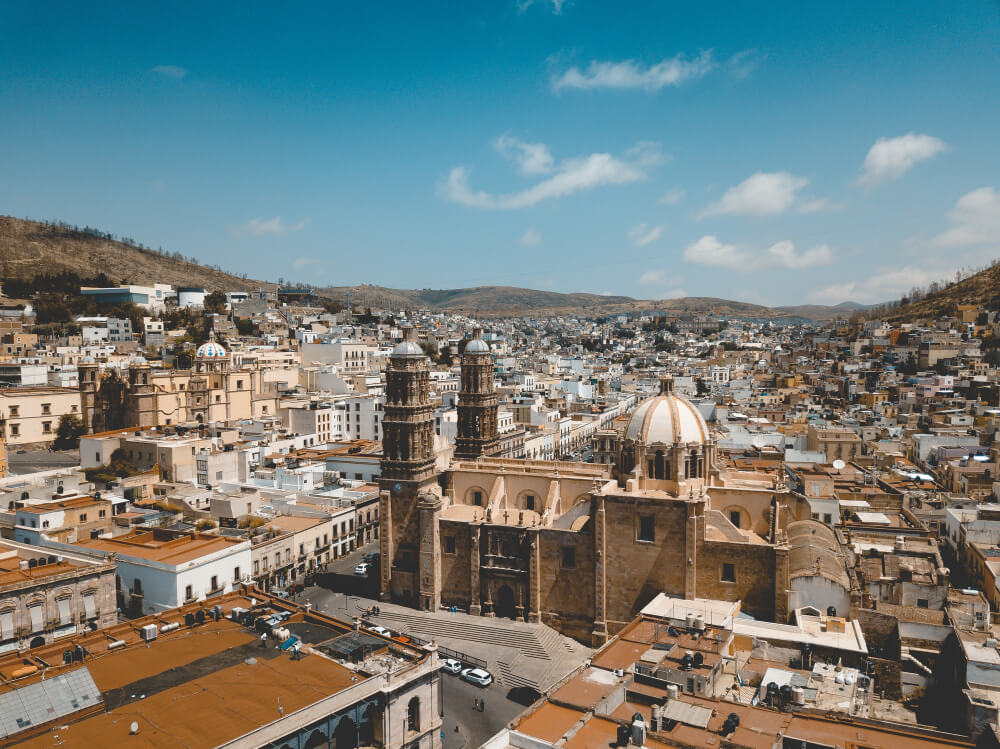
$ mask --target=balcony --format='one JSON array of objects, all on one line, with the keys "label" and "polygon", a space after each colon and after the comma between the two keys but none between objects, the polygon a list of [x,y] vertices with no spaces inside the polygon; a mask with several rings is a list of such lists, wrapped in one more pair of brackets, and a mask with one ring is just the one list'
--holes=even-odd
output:
[{"label": "balcony", "polygon": [[522,572],[528,570],[528,564],[527,560],[521,558],[508,556],[489,554],[483,556],[483,567],[493,569],[505,571]]}]

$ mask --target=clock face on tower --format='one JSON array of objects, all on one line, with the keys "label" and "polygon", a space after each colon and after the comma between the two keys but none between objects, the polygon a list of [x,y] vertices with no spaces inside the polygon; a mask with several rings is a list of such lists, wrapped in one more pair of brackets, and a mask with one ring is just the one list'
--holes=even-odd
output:
[{"label": "clock face on tower", "polygon": [[403,487],[402,483],[396,482],[393,486],[393,491],[396,493],[402,492]]}]

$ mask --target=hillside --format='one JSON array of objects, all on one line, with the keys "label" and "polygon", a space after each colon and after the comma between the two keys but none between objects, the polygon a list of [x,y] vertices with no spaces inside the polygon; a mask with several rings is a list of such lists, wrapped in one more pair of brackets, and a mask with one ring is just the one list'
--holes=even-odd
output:
[{"label": "hillside", "polygon": [[947,284],[933,284],[921,293],[920,298],[893,308],[884,314],[885,319],[901,321],[912,321],[934,319],[944,315],[951,315],[959,305],[974,305],[979,308],[1000,309],[1000,262],[955,283]]},{"label": "hillside", "polygon": [[202,286],[210,290],[243,290],[258,286],[258,282],[188,261],[180,257],[75,229],[0,215],[0,275],[4,278],[30,278],[40,273],[75,272],[84,278],[103,271],[115,281],[147,285],[156,282],[182,286]]}]

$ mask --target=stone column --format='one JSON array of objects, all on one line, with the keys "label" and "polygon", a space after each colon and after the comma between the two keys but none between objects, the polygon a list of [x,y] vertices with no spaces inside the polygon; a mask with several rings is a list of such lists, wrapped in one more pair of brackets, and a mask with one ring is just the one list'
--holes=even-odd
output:
[{"label": "stone column", "polygon": [[418,501],[420,545],[419,552],[419,591],[420,609],[435,612],[440,609],[441,595],[441,560],[439,519],[442,505],[441,498],[431,493],[420,497]]},{"label": "stone column", "polygon": [[482,595],[480,577],[480,536],[481,526],[477,523],[470,523],[469,527],[470,533],[470,601],[469,614],[477,616],[483,615],[481,603]]},{"label": "stone column", "polygon": [[594,625],[592,632],[592,647],[599,647],[605,643],[608,638],[606,606],[606,578],[605,567],[606,563],[605,520],[605,500],[603,496],[594,496],[594,537],[595,541],[594,560],[594,594],[595,598]]},{"label": "stone column", "polygon": [[529,593],[527,621],[537,623],[541,621],[540,612],[541,603],[540,598],[540,546],[538,534],[532,532],[529,544],[529,575],[528,579]]},{"label": "stone column", "polygon": [[381,570],[381,600],[389,600],[391,596],[391,577],[394,555],[390,491],[384,490],[380,492],[379,509],[379,519],[380,529],[379,534]]}]

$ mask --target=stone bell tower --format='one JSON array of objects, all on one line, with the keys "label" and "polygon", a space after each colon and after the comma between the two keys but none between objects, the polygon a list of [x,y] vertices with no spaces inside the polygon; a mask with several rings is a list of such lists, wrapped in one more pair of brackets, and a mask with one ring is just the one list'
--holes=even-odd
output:
[{"label": "stone bell tower", "polygon": [[392,350],[386,375],[386,403],[382,426],[383,431],[380,485],[380,529],[382,596],[403,602],[416,603],[424,610],[438,610],[440,603],[440,562],[439,521],[441,501],[435,468],[433,404],[430,399],[430,381],[428,361],[418,343],[412,326],[404,329],[404,340]]},{"label": "stone bell tower", "polygon": [[494,387],[494,373],[493,360],[488,344],[481,338],[481,331],[477,329],[464,351],[461,364],[461,388],[457,405],[458,428],[454,455],[456,459],[471,459],[495,453],[499,442],[498,423],[498,400]]}]

